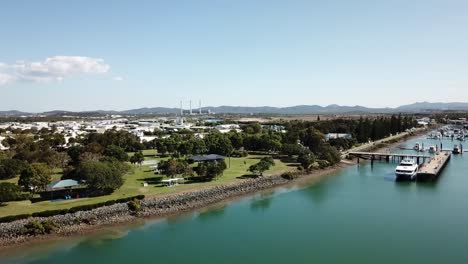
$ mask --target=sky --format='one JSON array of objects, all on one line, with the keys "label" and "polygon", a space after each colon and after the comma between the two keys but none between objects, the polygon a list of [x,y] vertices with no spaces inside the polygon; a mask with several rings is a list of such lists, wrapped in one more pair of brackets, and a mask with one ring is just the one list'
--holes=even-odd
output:
[{"label": "sky", "polygon": [[401,0],[387,1],[365,0],[289,1],[264,0],[241,0],[93,1],[48,1],[3,0],[0,9],[0,110],[16,110],[36,112],[54,110],[124,110],[145,107],[178,107],[181,100],[187,108],[191,99],[196,106],[201,99],[203,106],[236,105],[244,106],[341,105],[361,105],[371,107],[392,107],[419,101],[468,102],[468,0]]}]

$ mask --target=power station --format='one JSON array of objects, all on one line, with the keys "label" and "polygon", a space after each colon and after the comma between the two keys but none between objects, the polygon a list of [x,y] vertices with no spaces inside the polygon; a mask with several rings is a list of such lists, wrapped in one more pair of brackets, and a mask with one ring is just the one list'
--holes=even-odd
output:
[{"label": "power station", "polygon": [[[212,114],[210,110],[208,108],[204,113],[203,110],[202,106],[202,102],[203,101],[199,100],[198,105],[198,109],[193,109],[192,104],[192,100],[189,100],[188,103],[188,110],[184,109],[184,100],[183,102],[181,99],[180,104],[180,116],[187,115],[193,115]],[[187,102],[187,101],[185,102],[186,104]]]}]

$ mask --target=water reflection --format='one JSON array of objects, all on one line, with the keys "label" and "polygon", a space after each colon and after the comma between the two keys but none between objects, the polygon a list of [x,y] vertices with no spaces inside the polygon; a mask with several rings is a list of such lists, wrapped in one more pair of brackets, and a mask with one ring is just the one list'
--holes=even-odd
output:
[{"label": "water reflection", "polygon": [[200,212],[198,216],[198,218],[203,219],[207,219],[218,218],[224,215],[226,211],[227,205],[225,204],[223,205],[219,205],[215,207],[210,208]]},{"label": "water reflection", "polygon": [[305,189],[301,192],[307,198],[313,202],[317,204],[319,204],[323,202],[327,199],[328,193],[329,195],[328,185],[325,181],[320,183],[316,183]]},{"label": "water reflection", "polygon": [[274,191],[270,191],[272,192],[261,193],[258,197],[253,198],[251,204],[250,202],[250,207],[252,210],[253,211],[263,211],[267,209],[271,206],[274,195]]}]

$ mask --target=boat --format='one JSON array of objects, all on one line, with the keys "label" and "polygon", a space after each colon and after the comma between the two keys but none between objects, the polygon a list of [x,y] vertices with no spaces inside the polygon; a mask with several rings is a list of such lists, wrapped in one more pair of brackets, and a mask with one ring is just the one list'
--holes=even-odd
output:
[{"label": "boat", "polygon": [[419,150],[419,152],[425,152],[426,151],[426,147],[425,149],[424,144],[421,144]]},{"label": "boat", "polygon": [[396,180],[414,180],[416,177],[419,167],[419,166],[414,159],[406,158],[404,158],[396,168],[395,170]]},{"label": "boat", "polygon": [[455,145],[452,151],[453,154],[461,154],[461,150],[459,146],[457,145]]},{"label": "boat", "polygon": [[437,151],[437,147],[435,146],[430,146],[428,150],[429,153],[436,153]]},{"label": "boat", "polygon": [[416,151],[419,151],[421,147],[420,143],[416,143],[414,147],[412,148]]},{"label": "boat", "polygon": [[436,133],[432,133],[428,135],[427,139],[440,139],[442,138],[442,134],[439,132],[434,132]]}]

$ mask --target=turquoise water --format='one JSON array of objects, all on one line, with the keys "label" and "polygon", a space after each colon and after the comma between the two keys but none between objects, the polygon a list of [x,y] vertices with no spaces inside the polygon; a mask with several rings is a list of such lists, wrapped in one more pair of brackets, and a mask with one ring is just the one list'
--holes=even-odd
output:
[{"label": "turquoise water", "polygon": [[[396,164],[381,162],[350,167],[332,176],[310,185],[277,190],[247,198],[203,212],[197,212],[175,218],[153,221],[138,227],[131,227],[120,237],[99,236],[72,240],[46,246],[29,247],[0,258],[0,263],[65,263],[69,264],[100,263],[324,263],[468,263],[468,153],[464,156],[454,156],[438,181],[431,183],[395,183],[393,172]],[[451,148],[455,142],[446,141],[444,147]],[[426,146],[437,144],[426,140]],[[410,148],[415,141],[406,143]]]}]

